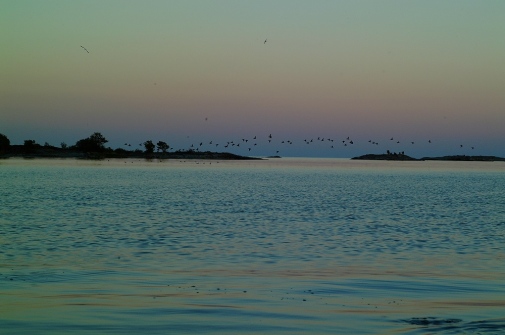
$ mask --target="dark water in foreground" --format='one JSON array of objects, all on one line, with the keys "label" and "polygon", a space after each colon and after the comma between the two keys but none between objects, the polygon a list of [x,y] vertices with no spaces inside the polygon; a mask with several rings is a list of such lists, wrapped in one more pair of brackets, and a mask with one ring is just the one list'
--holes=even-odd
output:
[{"label": "dark water in foreground", "polygon": [[99,333],[104,334],[140,333],[223,334],[279,333],[296,334],[505,334],[505,164],[485,162],[373,162],[324,159],[288,159],[247,162],[157,162],[131,161],[97,162],[66,160],[9,160],[0,161],[0,333],[17,334]]}]

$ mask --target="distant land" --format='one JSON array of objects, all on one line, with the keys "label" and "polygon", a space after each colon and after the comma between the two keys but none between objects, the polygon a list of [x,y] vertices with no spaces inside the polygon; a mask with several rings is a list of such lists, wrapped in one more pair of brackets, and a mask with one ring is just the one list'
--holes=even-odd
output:
[{"label": "distant land", "polygon": [[411,157],[402,153],[388,153],[384,154],[368,154],[356,157],[350,159],[357,160],[379,160],[402,161],[424,161],[428,160],[451,161],[505,161],[505,158],[494,156],[477,156],[457,155],[453,155],[437,157],[424,157],[419,159]]},{"label": "distant land", "polygon": [[23,158],[67,158],[90,159],[125,158],[160,159],[201,159],[224,160],[253,160],[262,158],[242,156],[225,152],[204,152],[191,150],[171,152],[159,152],[147,153],[140,150],[134,151],[122,150],[106,150],[99,152],[86,152],[73,149],[65,149],[52,146],[37,146],[28,150],[22,145],[13,145],[5,152],[0,154],[0,158],[12,158],[16,157]]},{"label": "distant land", "polygon": [[30,158],[67,158],[90,159],[123,158],[166,159],[200,159],[223,160],[247,160],[262,159],[252,157],[242,156],[226,152],[216,152],[193,150],[178,150],[174,152],[167,152],[171,148],[166,142],[160,141],[156,144],[150,140],[143,143],[145,150],[126,150],[121,148],[113,149],[104,145],[109,141],[100,133],[96,132],[87,138],[77,141],[75,145],[69,146],[64,143],[59,147],[52,146],[47,143],[43,145],[38,144],[33,140],[25,140],[23,145],[11,145],[9,139],[4,135],[0,133],[0,158],[9,158],[13,157]]},{"label": "distant land", "polygon": [[[52,146],[45,146],[37,145],[28,149],[23,145],[11,145],[7,150],[0,154],[0,158],[67,158],[90,159],[125,158],[158,159],[200,159],[223,160],[257,160],[262,158],[243,156],[225,152],[205,152],[190,150],[171,152],[157,152],[149,153],[139,150],[131,151],[122,149],[110,150],[106,150],[99,152],[87,152],[81,151],[71,148],[60,148]],[[450,161],[505,161],[505,158],[494,156],[481,156],[453,155],[437,157],[432,157],[414,158],[401,153],[384,154],[366,154],[361,156],[350,158],[353,160],[378,160],[401,161],[425,161],[429,160]],[[282,158],[279,156],[269,156],[265,158]]]},{"label": "distant land", "polygon": [[[23,145],[11,145],[9,139],[4,135],[0,133],[0,158],[9,158],[13,157],[30,158],[67,158],[90,159],[125,158],[158,159],[199,159],[222,160],[257,160],[263,158],[243,156],[226,152],[222,152],[200,151],[197,147],[196,149],[180,150],[169,152],[170,146],[165,142],[159,140],[156,144],[150,140],[143,143],[144,149],[127,150],[122,148],[113,149],[104,145],[109,141],[100,133],[96,132],[89,137],[79,140],[73,145],[69,146],[62,142],[60,147],[56,147],[48,144],[47,142],[43,145],[37,143],[33,140],[25,140]],[[378,160],[401,161],[424,161],[428,160],[451,161],[505,161],[505,158],[494,156],[476,156],[458,155],[435,157],[414,158],[401,152],[390,152],[389,150],[383,154],[366,154],[361,156],[350,158],[354,160]],[[268,158],[281,158],[279,155],[265,157]]]}]

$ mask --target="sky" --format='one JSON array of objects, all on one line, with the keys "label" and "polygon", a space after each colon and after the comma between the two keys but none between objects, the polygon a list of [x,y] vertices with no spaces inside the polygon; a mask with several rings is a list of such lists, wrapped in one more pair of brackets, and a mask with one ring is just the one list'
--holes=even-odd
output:
[{"label": "sky", "polygon": [[0,0],[0,133],[5,134],[13,144],[21,144],[27,139],[58,146],[63,142],[69,145],[96,132],[102,133],[109,141],[106,145],[115,148],[144,148],[138,145],[148,140],[166,142],[175,150],[193,148],[257,156],[270,155],[320,157],[351,157],[368,153],[403,152],[414,157],[461,154],[505,156],[505,1],[428,0],[396,1],[359,0],[353,1],[238,0],[166,1],[91,0],[81,1]]}]

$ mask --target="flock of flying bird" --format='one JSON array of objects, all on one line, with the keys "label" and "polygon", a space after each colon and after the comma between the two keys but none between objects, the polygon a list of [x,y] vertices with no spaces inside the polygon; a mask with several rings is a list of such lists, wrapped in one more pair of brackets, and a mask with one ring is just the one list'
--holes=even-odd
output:
[{"label": "flock of flying bird", "polygon": [[[213,151],[239,151],[253,154],[259,151],[253,150],[259,145],[269,145],[274,150],[268,150],[273,154],[278,155],[283,150],[283,146],[290,146],[295,143],[291,140],[285,139],[275,140],[271,133],[268,136],[261,138],[257,136],[250,138],[242,138],[238,140],[233,140],[217,143],[213,140],[207,141],[200,141],[191,144],[187,147],[178,149],[170,147],[170,150],[181,151],[194,151],[198,152]],[[336,146],[349,147],[355,145],[356,140],[349,137],[338,140],[327,137],[320,137],[301,140],[302,145],[325,144],[329,150],[338,147]],[[402,142],[392,137],[386,141],[388,147],[398,148],[398,145],[402,144],[401,148],[405,148],[405,144],[411,146],[415,144],[415,141]],[[366,142],[371,146],[379,146],[379,142],[370,139]],[[432,140],[426,140],[426,144],[431,144]],[[131,144],[125,143],[125,146],[131,147]],[[138,145],[143,148],[143,142]],[[463,149],[463,143],[458,146]],[[396,150],[400,153],[404,153],[404,151]],[[386,150],[393,153],[394,151]],[[473,150],[473,146],[469,147]]]}]

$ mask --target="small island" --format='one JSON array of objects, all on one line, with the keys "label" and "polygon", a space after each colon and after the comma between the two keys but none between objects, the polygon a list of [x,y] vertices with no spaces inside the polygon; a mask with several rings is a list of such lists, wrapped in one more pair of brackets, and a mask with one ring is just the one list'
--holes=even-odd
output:
[{"label": "small island", "polygon": [[387,153],[383,154],[368,154],[356,157],[350,159],[357,160],[377,160],[400,161],[426,161],[430,160],[435,161],[486,161],[490,162],[495,161],[505,161],[505,158],[494,156],[479,156],[457,155],[453,155],[437,157],[424,157],[419,159],[408,156],[403,153],[392,153],[388,151]]},{"label": "small island", "polygon": [[405,161],[415,161],[419,159],[416,159],[404,154],[405,153],[390,153],[388,150],[388,153],[384,154],[368,154],[356,157],[351,158],[351,159],[356,160],[384,160]]},{"label": "small island", "polygon": [[478,155],[474,156],[462,155],[451,155],[453,156],[431,157],[424,157],[419,160],[433,160],[454,161],[490,161],[488,162],[495,161],[505,161],[505,158],[501,157],[493,156],[486,156]]}]

